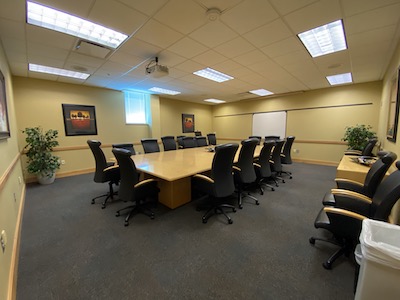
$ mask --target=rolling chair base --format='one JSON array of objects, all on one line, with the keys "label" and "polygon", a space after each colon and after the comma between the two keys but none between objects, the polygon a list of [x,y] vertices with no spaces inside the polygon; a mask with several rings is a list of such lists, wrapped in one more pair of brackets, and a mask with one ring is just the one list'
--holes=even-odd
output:
[{"label": "rolling chair base", "polygon": [[129,225],[129,221],[132,216],[137,213],[141,213],[151,218],[149,219],[154,219],[155,217],[155,216],[154,212],[147,208],[142,206],[142,205],[132,205],[121,209],[116,212],[116,217],[120,216],[120,212],[127,209],[131,209],[125,219],[124,226],[128,226]]},{"label": "rolling chair base", "polygon": [[247,197],[252,199],[254,200],[256,205],[259,205],[259,203],[258,199],[250,194],[251,193],[240,192],[238,197],[239,197],[238,201],[238,205],[241,210],[243,207],[242,202],[243,202],[242,200]]},{"label": "rolling chair base", "polygon": [[221,204],[220,206],[214,207],[209,208],[202,218],[202,222],[205,224],[212,215],[221,214],[222,214],[227,218],[228,222],[228,224],[232,224],[233,222],[233,221],[226,213],[223,209],[224,208],[231,208],[233,212],[236,212],[236,208],[232,205],[226,204]]}]

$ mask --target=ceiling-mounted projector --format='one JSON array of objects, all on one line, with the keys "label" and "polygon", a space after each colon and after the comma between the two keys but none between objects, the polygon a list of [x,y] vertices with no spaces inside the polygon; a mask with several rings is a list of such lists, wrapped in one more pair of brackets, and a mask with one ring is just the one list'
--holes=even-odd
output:
[{"label": "ceiling-mounted projector", "polygon": [[146,75],[155,78],[159,78],[165,76],[167,76],[169,73],[168,67],[167,66],[163,66],[158,64],[158,57],[157,57],[149,63],[146,67],[145,71]]}]

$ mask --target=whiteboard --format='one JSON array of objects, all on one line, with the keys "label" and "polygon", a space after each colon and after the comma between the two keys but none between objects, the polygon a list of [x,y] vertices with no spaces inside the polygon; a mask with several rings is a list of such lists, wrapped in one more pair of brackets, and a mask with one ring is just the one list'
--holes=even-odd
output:
[{"label": "whiteboard", "polygon": [[286,118],[287,114],[286,111],[277,111],[279,112],[257,113],[253,114],[252,135],[256,136],[260,136],[263,138],[266,136],[274,135],[278,136],[282,139],[286,137]]}]

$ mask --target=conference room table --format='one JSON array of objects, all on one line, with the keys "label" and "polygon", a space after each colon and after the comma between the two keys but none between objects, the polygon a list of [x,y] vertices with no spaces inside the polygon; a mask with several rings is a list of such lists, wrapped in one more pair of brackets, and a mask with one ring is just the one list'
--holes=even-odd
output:
[{"label": "conference room table", "polygon": [[[209,152],[208,147],[200,147],[167,151],[163,151],[154,153],[138,154],[130,156],[135,163],[136,168],[144,174],[144,178],[158,178],[160,191],[159,198],[159,202],[168,207],[174,209],[191,201],[191,178],[193,175],[211,170],[213,157],[215,152]],[[261,150],[261,146],[257,146],[255,152],[254,156],[257,157]],[[235,157],[237,162],[240,150],[240,145]]]}]

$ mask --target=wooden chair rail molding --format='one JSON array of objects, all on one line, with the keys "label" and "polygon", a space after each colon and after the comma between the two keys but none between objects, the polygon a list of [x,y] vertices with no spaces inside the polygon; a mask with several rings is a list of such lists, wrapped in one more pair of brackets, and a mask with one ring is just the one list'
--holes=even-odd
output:
[{"label": "wooden chair rail molding", "polygon": [[11,163],[0,178],[0,190],[2,190],[12,171],[16,165],[20,158],[20,153],[18,153],[15,157]]}]

